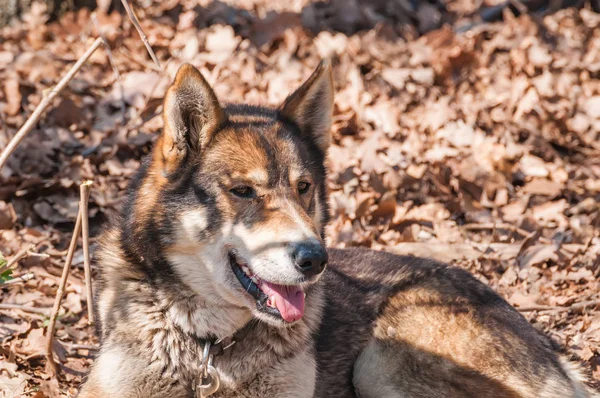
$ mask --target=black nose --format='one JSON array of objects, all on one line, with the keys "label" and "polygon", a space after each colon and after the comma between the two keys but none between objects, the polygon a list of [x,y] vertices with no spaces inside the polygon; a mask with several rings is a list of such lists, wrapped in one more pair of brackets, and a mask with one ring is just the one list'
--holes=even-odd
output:
[{"label": "black nose", "polygon": [[324,246],[319,243],[302,243],[295,245],[294,249],[293,257],[295,264],[307,278],[317,275],[323,271],[328,261],[328,255]]}]

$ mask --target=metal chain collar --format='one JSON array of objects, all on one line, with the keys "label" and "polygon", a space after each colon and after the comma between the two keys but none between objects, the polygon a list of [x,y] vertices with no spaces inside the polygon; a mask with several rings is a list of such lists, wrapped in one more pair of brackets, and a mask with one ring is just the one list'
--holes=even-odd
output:
[{"label": "metal chain collar", "polygon": [[[206,341],[203,350],[200,373],[200,382],[196,387],[196,394],[197,398],[205,398],[216,393],[220,386],[220,377],[218,371],[213,365],[214,356],[219,355],[226,350],[230,348],[235,344],[235,340],[233,340],[224,347],[220,347],[224,339],[219,339],[213,343]],[[213,349],[212,351],[216,353],[211,353],[211,345]]]}]

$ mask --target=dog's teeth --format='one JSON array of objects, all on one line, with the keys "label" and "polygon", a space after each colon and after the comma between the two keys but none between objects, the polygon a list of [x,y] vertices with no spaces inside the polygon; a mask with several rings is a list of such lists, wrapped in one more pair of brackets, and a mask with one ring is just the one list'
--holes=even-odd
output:
[{"label": "dog's teeth", "polygon": [[250,276],[251,281],[256,284],[258,283],[258,281],[256,277],[252,276],[251,278]]},{"label": "dog's teeth", "polygon": [[243,271],[247,274],[251,273],[250,272],[249,269],[245,266],[243,266],[241,267]]},{"label": "dog's teeth", "polygon": [[276,308],[276,296],[272,296],[269,300],[271,302],[271,306],[274,308]]},{"label": "dog's teeth", "polygon": [[306,292],[303,292],[304,296],[305,299],[307,295]]}]

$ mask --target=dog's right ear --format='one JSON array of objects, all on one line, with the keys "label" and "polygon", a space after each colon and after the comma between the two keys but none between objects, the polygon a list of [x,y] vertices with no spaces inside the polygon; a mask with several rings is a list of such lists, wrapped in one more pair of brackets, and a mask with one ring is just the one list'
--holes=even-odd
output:
[{"label": "dog's right ear", "polygon": [[206,146],[213,136],[226,121],[226,116],[214,92],[202,75],[195,67],[189,64],[183,64],[177,72],[174,82],[168,90],[165,97],[163,114],[164,124],[164,131],[157,144],[164,167],[164,172],[169,173],[175,171],[190,152],[199,151]]}]

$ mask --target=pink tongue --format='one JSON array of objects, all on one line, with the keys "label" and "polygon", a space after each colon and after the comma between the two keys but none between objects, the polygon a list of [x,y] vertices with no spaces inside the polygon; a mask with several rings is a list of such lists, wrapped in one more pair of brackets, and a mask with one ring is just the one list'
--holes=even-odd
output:
[{"label": "pink tongue", "polygon": [[274,284],[269,282],[263,281],[260,287],[263,292],[270,298],[275,298],[275,304],[283,319],[288,322],[292,322],[300,319],[304,313],[304,306],[305,300],[304,293],[301,288],[294,286],[286,286]]}]

